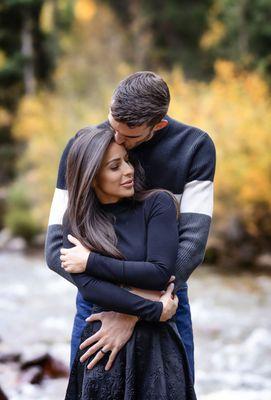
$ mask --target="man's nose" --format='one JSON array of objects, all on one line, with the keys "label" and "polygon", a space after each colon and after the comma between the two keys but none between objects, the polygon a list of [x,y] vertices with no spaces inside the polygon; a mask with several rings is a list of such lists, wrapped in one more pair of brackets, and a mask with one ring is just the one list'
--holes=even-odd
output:
[{"label": "man's nose", "polygon": [[123,136],[116,131],[115,134],[115,140],[117,144],[123,144],[125,140]]}]

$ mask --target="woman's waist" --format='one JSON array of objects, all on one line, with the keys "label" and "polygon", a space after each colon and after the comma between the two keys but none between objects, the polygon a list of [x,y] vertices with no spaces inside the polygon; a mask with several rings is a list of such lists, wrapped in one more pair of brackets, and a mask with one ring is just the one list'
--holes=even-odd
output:
[{"label": "woman's waist", "polygon": [[[96,314],[98,313],[112,311],[112,310],[107,309],[98,305],[93,304],[92,310],[92,314]],[[143,320],[138,321],[140,322],[153,323],[155,324],[160,323],[158,324],[163,324],[164,322],[157,321],[153,322],[153,321],[151,322]],[[165,322],[170,322],[175,323],[176,321],[176,313],[172,318]]]},{"label": "woman's waist", "polygon": [[[84,299],[78,290],[78,292],[76,300],[76,303],[77,315],[84,319],[91,315],[90,314],[94,313],[107,312],[112,311],[112,310],[92,303]],[[171,319],[166,322],[170,321],[175,322],[176,320],[176,313]]]}]

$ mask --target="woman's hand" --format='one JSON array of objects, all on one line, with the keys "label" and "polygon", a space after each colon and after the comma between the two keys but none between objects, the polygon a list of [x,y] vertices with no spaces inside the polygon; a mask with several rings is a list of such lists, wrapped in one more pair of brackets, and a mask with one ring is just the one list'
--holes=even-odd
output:
[{"label": "woman's hand", "polygon": [[178,306],[178,297],[172,294],[174,289],[174,285],[173,281],[175,280],[175,276],[171,276],[170,281],[169,279],[167,290],[162,292],[158,291],[149,290],[136,288],[134,287],[130,288],[131,292],[146,299],[154,301],[161,301],[163,305],[163,309],[162,313],[160,317],[160,321],[163,322],[168,320],[172,318],[175,314],[177,310]]},{"label": "woman's hand", "polygon": [[85,247],[80,243],[78,239],[77,239],[71,235],[68,235],[68,240],[76,246],[67,249],[63,248],[60,250],[61,254],[60,258],[62,267],[69,273],[80,273],[85,271],[87,262],[90,252],[90,250]]},{"label": "woman's hand", "polygon": [[161,322],[167,321],[175,315],[178,305],[178,299],[177,295],[173,295],[172,293],[174,289],[174,283],[170,283],[165,292],[160,298],[160,300],[163,304],[163,310],[160,319]]}]

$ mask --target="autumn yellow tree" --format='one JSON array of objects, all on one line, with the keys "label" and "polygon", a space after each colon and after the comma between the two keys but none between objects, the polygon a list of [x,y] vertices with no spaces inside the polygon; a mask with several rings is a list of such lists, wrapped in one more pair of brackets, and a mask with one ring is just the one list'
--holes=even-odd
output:
[{"label": "autumn yellow tree", "polygon": [[210,133],[216,145],[217,151],[216,192],[215,215],[221,219],[225,219],[232,214],[239,216],[250,233],[256,237],[261,234],[263,228],[266,235],[271,235],[271,224],[262,225],[262,215],[265,214],[267,219],[271,214],[271,159],[270,155],[271,145],[271,111],[270,94],[267,84],[257,73],[241,71],[237,69],[233,63],[217,60],[215,68],[215,78],[209,83],[187,82],[179,70],[174,71],[168,78],[171,86],[171,114],[176,118],[190,124],[198,126]]},{"label": "autumn yellow tree", "polygon": [[[80,1],[76,2],[75,21],[71,35],[63,36],[62,41],[63,55],[55,74],[55,91],[41,90],[33,96],[27,96],[21,101],[13,133],[16,139],[24,143],[24,150],[21,155],[18,166],[19,176],[14,188],[17,198],[19,191],[29,205],[30,220],[34,221],[45,230],[56,177],[59,158],[69,138],[83,126],[98,123],[106,119],[112,91],[119,80],[135,70],[125,62],[125,50],[122,38],[124,33],[107,7],[96,7],[93,2]],[[241,220],[248,233],[254,237],[271,238],[271,226],[267,217],[271,215],[271,159],[270,155],[271,143],[270,121],[271,117],[270,92],[266,83],[257,73],[240,70],[231,62],[221,60],[216,62],[214,78],[208,83],[186,80],[181,69],[177,68],[170,72],[158,71],[170,85],[171,95],[170,115],[180,121],[197,126],[209,133],[215,142],[217,153],[217,167],[215,183],[215,221],[226,221],[232,215]],[[9,210],[9,215],[14,214],[14,207]],[[103,23],[101,27],[101,15]]]},{"label": "autumn yellow tree", "polygon": [[[26,96],[21,100],[13,128],[13,134],[17,141],[22,143],[22,150],[17,167],[18,177],[10,189],[6,222],[15,234],[22,234],[28,239],[37,232],[38,228],[45,230],[49,213],[49,208],[55,185],[59,160],[62,152],[67,142],[78,130],[84,126],[96,124],[105,120],[107,116],[109,103],[112,91],[119,80],[125,75],[131,71],[127,65],[120,62],[122,58],[124,49],[120,37],[123,33],[107,7],[101,7],[97,10],[93,2],[80,0],[76,3],[74,25],[71,34],[63,36],[61,45],[63,50],[63,55],[54,76],[54,90],[39,89],[36,94]],[[100,30],[100,21],[97,17],[97,11],[102,18],[104,27]]]}]

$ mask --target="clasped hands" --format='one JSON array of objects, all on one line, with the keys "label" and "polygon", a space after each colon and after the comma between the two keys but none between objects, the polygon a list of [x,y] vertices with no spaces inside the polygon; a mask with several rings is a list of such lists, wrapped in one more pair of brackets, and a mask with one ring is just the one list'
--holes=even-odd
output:
[{"label": "clasped hands", "polygon": [[[81,363],[85,361],[92,355],[97,352],[95,356],[86,368],[91,369],[102,359],[106,352],[110,354],[104,370],[110,369],[119,351],[129,340],[133,333],[134,327],[138,320],[138,317],[121,313],[111,311],[93,314],[85,320],[91,322],[98,320],[102,322],[101,328],[93,335],[80,344],[80,350],[88,348],[80,359]],[[60,258],[62,267],[69,273],[80,273],[85,271],[88,258],[91,251],[83,246],[74,236],[68,234],[68,240],[75,246],[67,249],[62,248]],[[163,310],[159,321],[166,321],[172,317],[176,312],[178,305],[178,297],[173,294],[175,277],[171,276],[166,291],[159,292],[149,291],[145,291],[141,289],[133,288],[133,293],[151,300],[159,301],[163,303]]]}]

